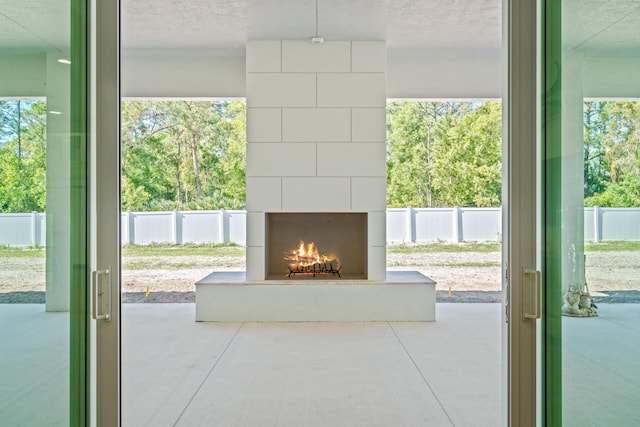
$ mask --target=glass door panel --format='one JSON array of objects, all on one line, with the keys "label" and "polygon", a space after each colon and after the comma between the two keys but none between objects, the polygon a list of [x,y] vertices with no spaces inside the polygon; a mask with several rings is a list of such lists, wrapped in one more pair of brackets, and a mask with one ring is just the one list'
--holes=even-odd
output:
[{"label": "glass door panel", "polygon": [[87,420],[87,359],[86,355],[87,295],[86,136],[86,26],[85,1],[58,0],[50,2],[3,2],[0,8],[0,343],[0,411],[3,425],[20,426],[52,426],[85,425]]},{"label": "glass door panel", "polygon": [[640,393],[640,228],[640,67],[640,1],[601,2],[564,0],[545,2],[544,101],[544,271],[545,307],[543,340],[544,362],[544,413],[546,425],[563,426],[635,425],[640,424],[640,410],[636,398]]}]

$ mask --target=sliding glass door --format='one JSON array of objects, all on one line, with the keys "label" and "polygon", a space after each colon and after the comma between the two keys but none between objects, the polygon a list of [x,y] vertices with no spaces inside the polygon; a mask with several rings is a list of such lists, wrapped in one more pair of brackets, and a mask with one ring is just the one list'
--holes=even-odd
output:
[{"label": "sliding glass door", "polygon": [[81,426],[89,423],[88,286],[88,118],[87,5],[85,0],[57,0],[45,2],[3,2],[0,6],[0,342],[0,411],[3,425],[20,426]]},{"label": "sliding glass door", "polygon": [[640,164],[640,1],[614,2],[549,0],[544,3],[543,102],[544,114],[543,133],[544,184],[543,199],[544,328],[542,336],[543,364],[542,407],[546,426],[563,426],[640,425],[640,408],[636,402],[640,390]]},{"label": "sliding glass door", "polygon": [[56,0],[54,1],[0,2],[0,342],[0,424],[14,426],[58,426],[119,425],[119,149],[119,77],[118,1]]}]

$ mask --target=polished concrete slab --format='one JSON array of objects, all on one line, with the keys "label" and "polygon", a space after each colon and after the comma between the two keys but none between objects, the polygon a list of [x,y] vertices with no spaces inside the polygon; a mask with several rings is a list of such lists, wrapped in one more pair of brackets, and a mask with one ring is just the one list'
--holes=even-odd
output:
[{"label": "polished concrete slab", "polygon": [[[196,326],[207,327],[212,345],[210,357],[180,359],[169,353],[164,359],[161,341],[148,346],[143,358],[139,349],[126,344],[144,342],[140,337],[153,335],[155,330],[171,330],[174,316],[162,311],[163,304],[123,305],[123,321],[136,329],[123,328],[123,361],[127,366],[123,378],[123,425],[159,425],[160,420],[152,407],[165,413],[167,425],[196,426],[447,426],[455,425],[497,426],[501,419],[500,304],[438,304],[438,322],[348,322],[246,323],[238,324],[194,322],[176,325],[184,337],[203,331]],[[163,366],[183,378],[192,370],[208,373],[193,385],[187,401],[169,398],[173,391],[162,386]],[[133,404],[151,398],[147,407]],[[184,309],[188,304],[177,305],[186,314],[194,308]],[[149,354],[158,354],[155,362],[149,362]],[[222,351],[220,345],[225,339],[227,344]],[[159,396],[163,389],[166,397]]]},{"label": "polished concrete slab", "polygon": [[69,313],[45,312],[45,304],[0,304],[0,425],[16,427],[47,426],[69,426]]},{"label": "polished concrete slab", "polygon": [[640,426],[640,407],[639,403],[640,389],[640,304],[598,304],[599,316],[590,318],[563,317],[562,357],[563,375],[562,381],[563,397],[563,426],[573,427],[620,426]]},{"label": "polished concrete slab", "polygon": [[[437,322],[265,323],[219,323],[195,322],[195,304],[179,304],[124,304],[122,335],[122,398],[123,426],[400,426],[498,426],[501,420],[501,399],[500,304],[436,304]],[[599,304],[600,318],[563,318],[564,426],[640,425],[640,406],[636,402],[640,387],[640,304]],[[43,304],[0,304],[0,425],[21,426],[68,426],[69,314],[44,312]]]}]

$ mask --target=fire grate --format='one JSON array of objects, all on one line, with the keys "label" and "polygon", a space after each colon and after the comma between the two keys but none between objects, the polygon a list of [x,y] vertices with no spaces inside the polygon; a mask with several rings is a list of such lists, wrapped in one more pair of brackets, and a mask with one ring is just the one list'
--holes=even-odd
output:
[{"label": "fire grate", "polygon": [[317,264],[309,265],[305,266],[297,265],[293,269],[290,265],[288,268],[289,272],[287,276],[289,278],[296,275],[312,275],[312,277],[316,277],[316,275],[329,275],[341,277],[340,272],[343,266],[339,266],[336,270],[331,263],[325,263],[323,264]]}]

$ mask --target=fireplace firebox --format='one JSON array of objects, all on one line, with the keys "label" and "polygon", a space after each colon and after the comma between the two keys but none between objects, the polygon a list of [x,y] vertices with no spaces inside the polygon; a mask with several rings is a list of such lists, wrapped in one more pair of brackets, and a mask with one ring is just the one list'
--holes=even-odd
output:
[{"label": "fireplace firebox", "polygon": [[367,213],[266,213],[265,220],[265,263],[267,280],[297,279],[367,279],[367,232],[368,228]]}]

